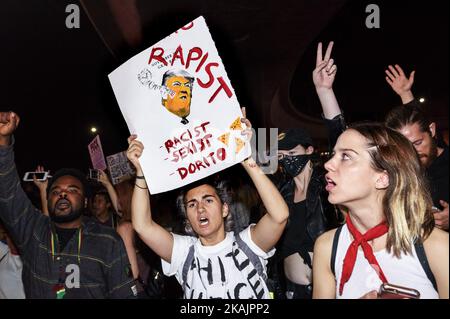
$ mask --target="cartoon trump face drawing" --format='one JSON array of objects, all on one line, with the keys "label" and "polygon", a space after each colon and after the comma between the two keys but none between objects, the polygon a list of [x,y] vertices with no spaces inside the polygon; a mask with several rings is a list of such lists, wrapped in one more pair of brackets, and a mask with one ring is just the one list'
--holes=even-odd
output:
[{"label": "cartoon trump face drawing", "polygon": [[167,89],[162,91],[162,104],[168,111],[181,118],[181,123],[184,124],[190,123],[187,118],[190,113],[190,109],[194,79],[189,73],[183,70],[170,70],[165,72],[162,79],[162,87]]}]

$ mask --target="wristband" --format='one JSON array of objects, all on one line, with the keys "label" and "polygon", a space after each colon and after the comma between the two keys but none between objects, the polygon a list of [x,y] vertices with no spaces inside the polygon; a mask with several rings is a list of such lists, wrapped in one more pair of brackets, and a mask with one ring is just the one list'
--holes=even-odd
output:
[{"label": "wristband", "polygon": [[136,184],[135,185],[135,186],[141,189],[148,189],[148,187],[142,187]]}]

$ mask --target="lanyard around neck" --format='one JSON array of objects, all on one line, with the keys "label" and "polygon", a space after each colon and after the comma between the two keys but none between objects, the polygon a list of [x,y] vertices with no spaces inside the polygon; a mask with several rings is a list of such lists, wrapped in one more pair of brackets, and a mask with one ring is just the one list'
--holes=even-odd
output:
[{"label": "lanyard around neck", "polygon": [[[58,251],[60,250],[59,244],[59,240],[55,229],[55,232],[52,228],[51,233],[51,250],[52,260],[54,261],[55,256],[57,255],[56,248],[58,244]],[[80,263],[80,255],[82,239],[82,230],[81,226],[80,226],[77,231],[77,258],[79,265]],[[55,242],[57,243],[57,245],[56,246]]]}]

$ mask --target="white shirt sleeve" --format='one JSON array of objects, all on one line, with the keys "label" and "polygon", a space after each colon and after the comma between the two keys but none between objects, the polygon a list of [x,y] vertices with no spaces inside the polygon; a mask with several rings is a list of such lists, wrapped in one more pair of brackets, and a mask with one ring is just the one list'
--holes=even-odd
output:
[{"label": "white shirt sleeve", "polygon": [[167,276],[172,276],[177,274],[177,278],[180,283],[182,268],[187,257],[188,252],[190,247],[195,243],[196,239],[195,237],[187,236],[180,235],[172,233],[174,242],[172,252],[171,259],[171,263],[166,262],[165,260],[161,259],[163,273]]},{"label": "white shirt sleeve", "polygon": [[272,248],[269,252],[265,252],[258,246],[254,243],[251,237],[251,227],[255,226],[255,224],[251,224],[246,228],[239,233],[239,234],[241,238],[249,247],[255,254],[264,259],[267,259],[273,256],[275,252],[275,248]]}]

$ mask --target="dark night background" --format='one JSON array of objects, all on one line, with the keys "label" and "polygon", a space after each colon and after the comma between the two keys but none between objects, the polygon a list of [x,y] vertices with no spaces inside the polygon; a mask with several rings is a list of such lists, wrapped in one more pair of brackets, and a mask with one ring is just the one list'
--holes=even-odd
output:
[{"label": "dark night background", "polygon": [[[236,1],[194,1],[40,0],[3,0],[0,13],[0,71],[1,111],[13,110],[21,116],[20,126],[16,134],[16,161],[20,173],[34,169],[38,163],[53,171],[61,167],[78,167],[86,172],[91,164],[86,146],[94,136],[89,130],[92,125],[98,127],[105,156],[125,150],[128,132],[106,75],[126,60],[200,15],[205,17],[240,103],[247,106],[248,116],[255,127],[276,127],[305,126],[322,145],[324,133],[320,120],[321,109],[311,79],[317,42],[335,41],[333,56],[338,66],[335,92],[348,121],[365,120],[382,120],[387,110],[401,102],[385,81],[384,69],[390,64],[399,63],[408,74],[416,69],[416,81],[412,89],[417,97],[425,97],[427,107],[440,128],[448,129],[448,1],[359,1],[355,0],[285,1]],[[381,29],[367,29],[365,8],[370,2],[379,5],[381,14]],[[66,6],[71,3],[78,4],[81,12],[80,29],[66,29]]]}]

